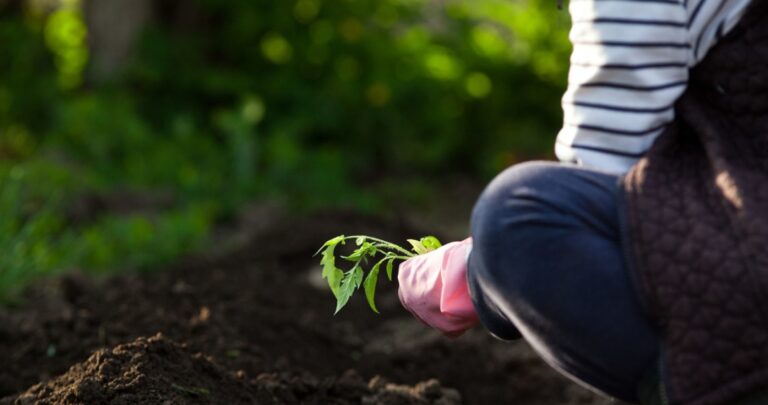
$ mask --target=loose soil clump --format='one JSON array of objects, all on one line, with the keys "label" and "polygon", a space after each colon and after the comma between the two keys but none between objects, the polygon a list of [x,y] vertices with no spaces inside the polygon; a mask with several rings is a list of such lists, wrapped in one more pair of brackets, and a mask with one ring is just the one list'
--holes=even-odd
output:
[{"label": "loose soil clump", "polygon": [[448,339],[418,323],[400,306],[394,285],[382,282],[376,298],[381,315],[372,314],[362,296],[334,318],[334,299],[319,278],[320,269],[312,255],[327,238],[344,233],[368,234],[399,242],[426,233],[401,222],[372,218],[351,213],[331,212],[298,220],[269,214],[250,219],[232,240],[222,240],[216,254],[195,256],[159,273],[129,274],[100,279],[73,274],[34,286],[25,294],[25,304],[0,311],[0,404],[152,404],[203,403],[226,404],[252,403],[263,404],[605,404],[612,403],[571,383],[549,369],[523,342],[507,343],[496,340],[480,327],[457,339]]},{"label": "loose soil clump", "polygon": [[46,383],[36,384],[13,400],[7,399],[1,402],[24,405],[29,404],[112,404],[117,405],[198,403],[217,404],[350,404],[457,405],[462,401],[457,391],[443,388],[435,379],[411,387],[385,383],[379,376],[367,383],[352,370],[337,378],[329,378],[321,382],[309,377],[292,376],[286,373],[263,373],[248,381],[243,371],[231,373],[200,353],[193,354],[185,347],[159,335],[148,338],[139,338],[133,342],[110,349],[101,349],[92,354],[87,360],[72,367],[64,374]]}]

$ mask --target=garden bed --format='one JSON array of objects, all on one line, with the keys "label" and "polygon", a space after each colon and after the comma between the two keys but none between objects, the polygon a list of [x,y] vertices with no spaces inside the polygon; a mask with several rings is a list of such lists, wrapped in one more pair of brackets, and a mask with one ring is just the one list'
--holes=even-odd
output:
[{"label": "garden bed", "polygon": [[333,317],[334,299],[319,277],[320,269],[312,254],[326,238],[343,233],[371,234],[398,241],[425,233],[397,221],[388,221],[342,212],[326,213],[299,220],[268,215],[250,220],[252,230],[211,249],[215,254],[190,258],[161,273],[131,274],[99,279],[75,274],[37,284],[24,295],[24,304],[0,311],[0,404],[55,403],[133,403],[398,404],[605,404],[610,403],[563,379],[541,362],[524,343],[506,343],[493,339],[481,327],[456,340],[448,339],[413,320],[399,305],[394,287],[385,282],[376,296],[381,315],[372,314],[361,295],[338,315]]}]

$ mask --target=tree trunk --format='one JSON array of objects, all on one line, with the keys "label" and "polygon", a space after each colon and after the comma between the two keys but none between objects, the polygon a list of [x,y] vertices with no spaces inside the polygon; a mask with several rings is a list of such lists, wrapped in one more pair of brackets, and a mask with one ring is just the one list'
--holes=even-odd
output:
[{"label": "tree trunk", "polygon": [[116,78],[130,60],[136,43],[143,29],[152,16],[153,0],[85,0],[84,5],[85,18],[88,28],[89,47],[91,59],[88,76],[90,82],[97,84]]}]

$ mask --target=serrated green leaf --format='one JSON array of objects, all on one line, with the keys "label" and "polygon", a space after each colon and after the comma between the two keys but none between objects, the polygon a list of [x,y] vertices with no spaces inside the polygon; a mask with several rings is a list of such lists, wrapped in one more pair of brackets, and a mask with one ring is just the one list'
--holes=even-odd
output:
[{"label": "serrated green leaf", "polygon": [[320,263],[323,268],[322,271],[322,276],[324,279],[327,278],[331,270],[335,268],[335,255],[334,257],[335,244],[327,247],[323,250],[321,259]]},{"label": "serrated green leaf", "polygon": [[322,277],[328,281],[328,284],[334,296],[338,299],[340,284],[343,277],[343,272],[335,266],[335,256],[334,254],[335,248],[338,243],[328,245],[322,253],[321,266],[322,264]]},{"label": "serrated green leaf", "polygon": [[374,257],[379,251],[378,247],[374,244],[370,244],[370,245],[367,251],[369,256]]},{"label": "serrated green leaf", "polygon": [[420,255],[428,252],[427,250],[421,242],[421,241],[416,240],[412,239],[408,239],[407,242],[412,246],[412,250],[418,254]]},{"label": "serrated green leaf", "polygon": [[366,297],[366,299],[370,307],[375,313],[379,313],[379,312],[375,304],[375,291],[377,283],[380,266],[382,263],[382,261],[378,261],[373,267],[366,278],[364,282],[364,290]]},{"label": "serrated green leaf", "polygon": [[[441,244],[438,239],[432,236],[426,236],[419,240],[409,239],[408,243],[412,246],[412,252],[392,243],[375,238],[364,236],[346,237],[342,235],[326,241],[316,254],[321,253],[322,276],[327,280],[330,288],[336,300],[336,313],[346,306],[353,293],[362,286],[365,290],[366,300],[373,311],[378,313],[375,303],[375,291],[382,265],[386,265],[387,278],[392,282],[394,275],[394,266],[395,260],[404,259],[429,252],[440,247]],[[353,238],[357,247],[349,256],[337,256],[352,263],[352,269],[346,272],[336,266],[336,247]],[[369,259],[373,259],[374,265],[367,275],[363,268]]]},{"label": "serrated green leaf", "polygon": [[337,299],[337,303],[334,315],[338,313],[348,302],[351,296],[356,288],[353,273],[351,271],[343,275],[343,279],[340,284],[339,293],[336,297]]},{"label": "serrated green leaf", "polygon": [[339,243],[344,244],[345,239],[345,235],[340,235],[325,242],[318,250],[313,256],[315,256],[319,253],[324,249],[328,247],[334,247],[339,244]]},{"label": "serrated green leaf", "polygon": [[423,247],[427,250],[427,252],[435,250],[441,247],[443,245],[442,244],[436,237],[432,236],[428,236],[421,238],[420,242]]},{"label": "serrated green leaf", "polygon": [[362,284],[363,280],[364,273],[362,269],[359,265],[356,265],[352,270],[352,276],[354,284],[356,289],[359,289]]},{"label": "serrated green leaf", "polygon": [[342,256],[342,258],[351,262],[358,262],[367,256],[374,256],[378,249],[372,244],[368,242],[364,242],[361,246],[348,256]]},{"label": "serrated green leaf", "polygon": [[340,290],[342,282],[344,278],[344,272],[338,268],[334,268],[330,273],[328,277],[328,283],[331,290],[333,294],[338,301],[340,294]]}]

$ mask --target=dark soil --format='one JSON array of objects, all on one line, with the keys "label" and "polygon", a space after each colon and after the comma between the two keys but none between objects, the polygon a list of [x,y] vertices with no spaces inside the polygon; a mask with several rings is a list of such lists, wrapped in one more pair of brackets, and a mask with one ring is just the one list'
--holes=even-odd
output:
[{"label": "dark soil", "polygon": [[364,233],[398,241],[425,233],[396,221],[383,221],[354,214],[334,212],[297,221],[270,213],[253,216],[234,231],[235,237],[222,241],[215,254],[191,258],[161,273],[124,275],[102,279],[72,275],[36,285],[25,294],[25,305],[0,310],[0,399],[0,404],[99,404],[176,403],[351,404],[601,404],[611,403],[567,381],[544,365],[524,343],[499,342],[479,328],[451,341],[414,320],[400,306],[393,284],[383,283],[377,299],[381,315],[372,314],[361,297],[355,297],[349,307],[333,317],[334,300],[320,280],[317,260],[311,256],[323,241],[337,234]]},{"label": "dark soil", "polygon": [[173,342],[159,334],[150,338],[139,338],[134,342],[96,351],[85,362],[76,364],[67,373],[48,382],[35,385],[12,401],[10,398],[1,402],[14,402],[24,404],[44,403],[123,404],[151,404],[192,402],[226,404],[250,403],[267,404],[326,404],[330,403],[349,404],[436,404],[449,405],[461,403],[460,394],[455,390],[442,388],[437,380],[431,380],[412,387],[392,384],[377,377],[366,383],[355,371],[350,371],[338,378],[330,378],[320,381],[310,376],[296,376],[289,373],[262,373],[248,381],[243,371],[231,372],[217,365],[214,360],[199,353],[193,354],[185,347]]}]

